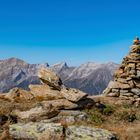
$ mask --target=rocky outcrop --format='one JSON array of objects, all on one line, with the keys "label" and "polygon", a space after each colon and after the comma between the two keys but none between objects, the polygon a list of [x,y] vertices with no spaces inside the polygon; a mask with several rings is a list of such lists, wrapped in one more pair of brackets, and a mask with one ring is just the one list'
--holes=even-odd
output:
[{"label": "rocky outcrop", "polygon": [[[14,114],[13,115],[17,116],[18,120],[21,121],[27,121],[25,122],[34,121],[38,121],[42,119],[50,119],[58,115],[60,111],[61,110],[66,109],[64,110],[77,109],[79,108],[82,109],[86,106],[86,103],[80,102],[81,101],[84,99],[86,100],[87,94],[81,91],[76,89],[70,88],[65,87],[62,83],[60,85],[59,82],[61,80],[54,72],[49,69],[47,69],[45,70],[44,68],[39,71],[40,80],[42,81],[43,85],[29,85],[29,91],[27,91],[20,89],[16,88],[11,90],[9,93],[5,94],[6,98],[12,99],[13,101],[17,101],[17,99],[20,101],[19,99],[28,100],[34,99],[35,100],[39,101],[39,102],[36,107],[29,109],[31,110],[24,111],[16,110],[12,112]],[[94,105],[94,102],[92,102],[92,105]]]},{"label": "rocky outcrop", "polygon": [[[63,85],[59,76],[49,69],[44,69],[44,68],[39,71],[39,75],[42,85],[30,85],[29,87],[30,91],[26,91],[18,88],[13,89],[8,93],[3,96],[10,100],[14,105],[11,110],[10,114],[16,118],[16,122],[11,121],[14,123],[10,125],[6,132],[8,132],[10,136],[14,139],[21,139],[44,140],[72,140],[99,139],[110,140],[113,138],[115,138],[113,134],[106,130],[98,129],[90,127],[76,126],[68,126],[70,125],[74,125],[75,123],[79,123],[83,121],[90,121],[90,118],[87,112],[83,111],[86,107],[88,109],[92,107],[95,103],[93,99],[87,96],[87,94],[79,90],[72,88],[68,88]],[[31,107],[25,107],[24,109],[16,107],[22,99],[22,104],[32,102],[33,103]],[[5,123],[9,120],[4,121],[2,117],[1,122]]]},{"label": "rocky outcrop", "polygon": [[[65,87],[61,81],[60,77],[58,76],[52,71],[48,69],[41,69],[39,72],[39,77],[41,81],[42,81],[44,85],[46,85],[50,87],[49,88],[45,87],[44,89],[43,87],[44,93],[46,89],[47,94],[50,90],[51,87],[51,89],[53,92],[54,90],[54,94],[55,94],[62,97],[62,98],[66,99],[70,101],[77,102],[82,99],[86,97],[87,95],[88,94],[76,89],[70,88]],[[37,91],[41,93],[42,92],[41,89]],[[34,89],[30,86],[31,91]],[[39,86],[33,86],[35,90],[35,88],[36,87],[37,87]],[[37,89],[39,88],[36,88]],[[38,94],[39,96],[39,93]]]},{"label": "rocky outcrop", "polygon": [[12,137],[16,139],[25,139],[42,140],[79,140],[95,140],[93,139],[100,140],[117,140],[117,138],[110,132],[106,130],[102,129],[94,128],[90,127],[78,126],[69,126],[66,128],[64,128],[61,124],[57,123],[44,123],[38,122],[40,123],[30,123],[24,124],[20,123],[18,124],[10,125],[10,130],[9,130]]},{"label": "rocky outcrop", "polygon": [[114,77],[114,81],[111,81],[106,89],[105,88],[104,94],[107,96],[115,97],[130,98],[140,98],[140,45],[133,45],[129,53],[123,60],[118,70],[115,72]]}]

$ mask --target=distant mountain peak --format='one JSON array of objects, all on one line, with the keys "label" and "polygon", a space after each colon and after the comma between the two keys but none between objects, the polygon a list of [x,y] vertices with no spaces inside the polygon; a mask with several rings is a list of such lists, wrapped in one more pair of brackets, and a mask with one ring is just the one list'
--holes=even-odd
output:
[{"label": "distant mountain peak", "polygon": [[68,68],[68,66],[66,62],[61,62],[57,63],[51,66],[51,67],[59,69]]},{"label": "distant mountain peak", "polygon": [[14,62],[18,62],[16,61],[20,62],[27,63],[21,59],[14,57],[10,57],[12,58],[8,58],[4,60],[1,61],[5,61]]},{"label": "distant mountain peak", "polygon": [[[48,63],[43,63],[41,64],[37,64],[40,68],[41,67],[42,67],[46,68],[50,66],[49,65]],[[36,65],[36,64],[35,64],[35,65]]]},{"label": "distant mountain peak", "polygon": [[118,64],[111,61],[105,64],[109,65],[118,65]]},{"label": "distant mountain peak", "polygon": [[11,66],[9,65],[13,66],[20,65],[18,66],[23,66],[27,65],[25,66],[29,65],[29,64],[21,59],[13,57],[3,60],[0,61],[1,63],[2,64],[7,65]]}]

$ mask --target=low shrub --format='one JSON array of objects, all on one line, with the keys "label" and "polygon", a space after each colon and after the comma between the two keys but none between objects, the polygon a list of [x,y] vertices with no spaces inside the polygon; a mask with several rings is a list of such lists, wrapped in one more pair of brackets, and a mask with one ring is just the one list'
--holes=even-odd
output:
[{"label": "low shrub", "polygon": [[110,105],[108,105],[104,108],[103,113],[105,115],[111,115],[114,111],[114,107]]}]

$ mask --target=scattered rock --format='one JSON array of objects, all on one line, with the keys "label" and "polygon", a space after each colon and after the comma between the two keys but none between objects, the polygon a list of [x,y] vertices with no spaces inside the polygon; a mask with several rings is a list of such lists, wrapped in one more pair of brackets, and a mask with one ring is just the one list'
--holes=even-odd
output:
[{"label": "scattered rock", "polygon": [[69,140],[91,140],[95,139],[100,140],[117,140],[116,136],[110,132],[106,130],[92,127],[78,126],[69,126],[66,128],[65,128],[59,123],[51,123],[37,122],[35,123],[31,122],[26,124],[20,123],[10,125],[9,132],[13,139],[25,139],[42,140],[64,140],[62,139]]},{"label": "scattered rock", "polygon": [[63,138],[63,126],[60,125],[62,124],[50,123],[45,123],[37,122],[35,123],[31,122],[26,124],[21,123],[10,125],[10,127],[9,132],[12,137],[12,138],[17,139],[24,139],[41,140],[62,140]]},{"label": "scattered rock", "polygon": [[90,127],[78,126],[68,126],[68,128],[66,130],[66,140],[95,140],[93,139],[100,140],[117,140],[117,138],[110,132],[106,130],[102,129],[94,128]]}]

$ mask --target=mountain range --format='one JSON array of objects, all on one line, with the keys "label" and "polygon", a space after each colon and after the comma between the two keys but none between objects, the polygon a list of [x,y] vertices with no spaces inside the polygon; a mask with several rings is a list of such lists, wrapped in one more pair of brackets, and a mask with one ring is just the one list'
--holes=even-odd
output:
[{"label": "mountain range", "polygon": [[107,86],[110,80],[112,80],[114,71],[118,68],[118,64],[112,62],[101,64],[100,63],[88,62],[76,67],[69,67],[66,62],[63,62],[52,65],[47,64],[49,63],[39,64],[29,64],[24,61],[20,59],[14,58],[8,58],[10,59],[0,60],[0,92],[8,92],[11,88],[16,87],[20,87],[24,89],[28,89],[28,85],[31,84],[40,84],[40,82],[37,76],[38,70],[42,67],[49,68],[56,72],[61,78],[63,82],[66,86],[71,87],[77,88],[83,91],[88,93],[90,95],[94,95],[101,94],[102,92]]}]

